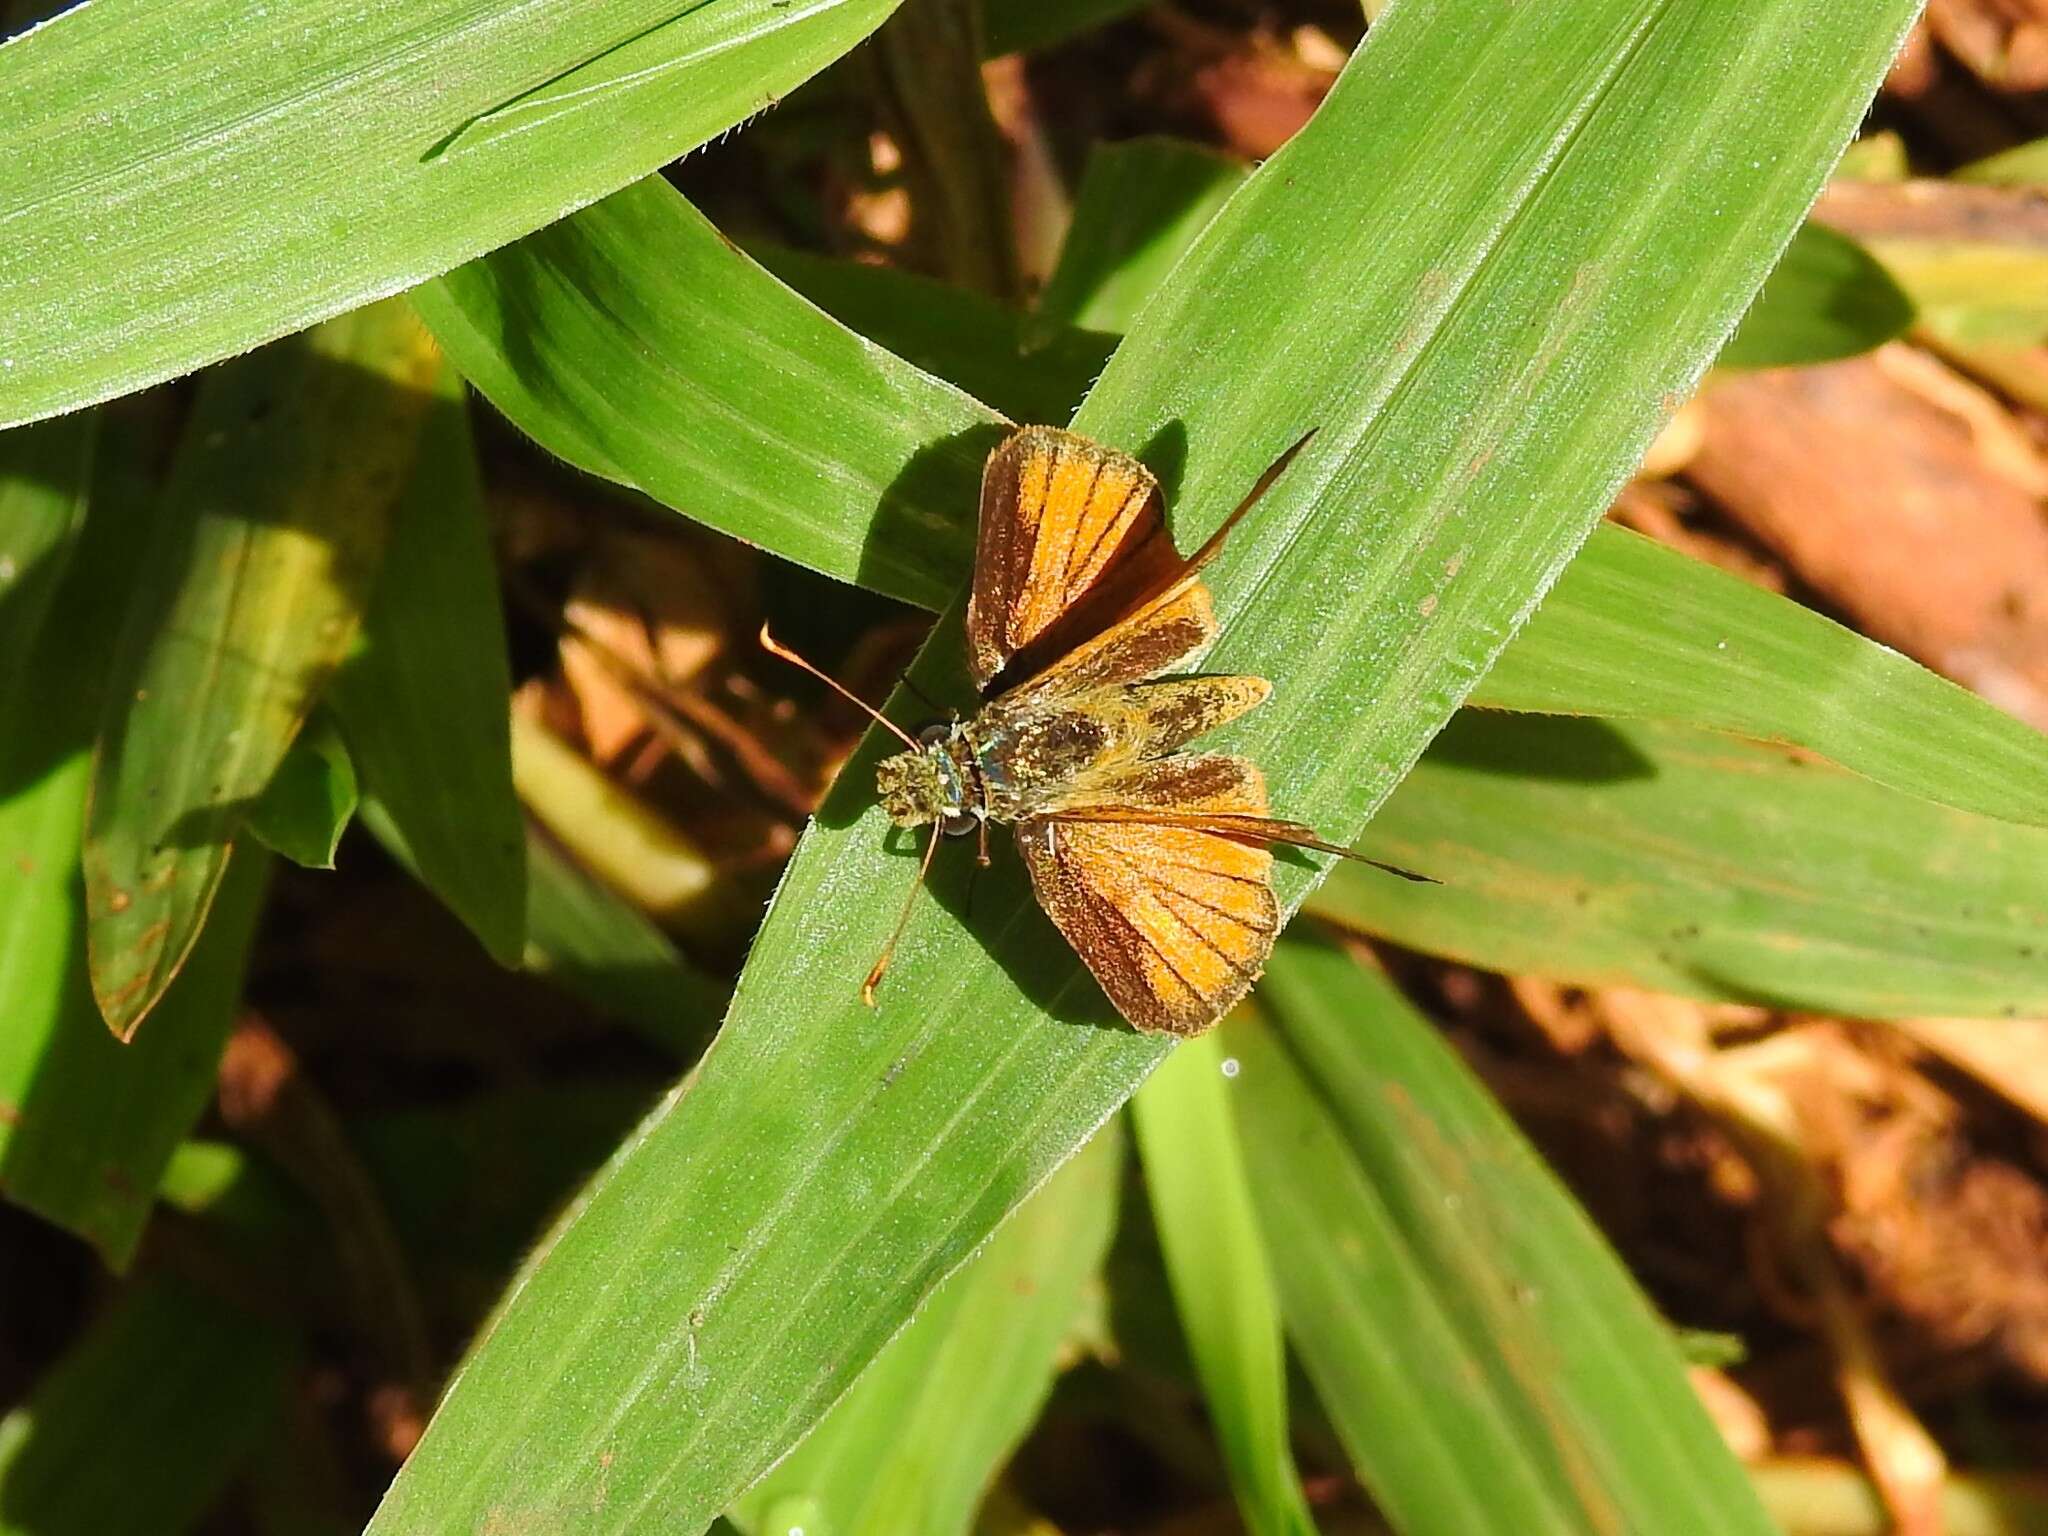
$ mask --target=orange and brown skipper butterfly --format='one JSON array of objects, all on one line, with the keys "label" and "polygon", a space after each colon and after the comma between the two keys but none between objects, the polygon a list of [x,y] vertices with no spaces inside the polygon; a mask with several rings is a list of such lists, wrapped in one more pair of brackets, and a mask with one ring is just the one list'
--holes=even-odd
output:
[{"label": "orange and brown skipper butterfly", "polygon": [[[1306,436],[1268,470],[1222,528],[1191,557],[1179,557],[1165,528],[1162,497],[1155,476],[1137,459],[1057,428],[1031,427],[1017,431],[992,453],[983,478],[978,541],[966,626],[970,665],[985,704],[971,719],[932,727],[915,739],[872,710],[909,748],[877,766],[882,805],[897,826],[934,826],[917,881],[921,885],[941,835],[979,834],[985,864],[988,822],[1010,823],[1038,900],[1125,1018],[1140,1030],[1187,1036],[1205,1031],[1242,997],[1263,969],[1279,925],[1268,844],[1279,842],[1355,858],[1298,823],[1270,818],[1262,773],[1246,758],[1179,749],[1263,702],[1271,684],[1254,676],[1159,676],[1210,644],[1218,629],[1200,569],[1306,442]],[[910,912],[905,915],[862,988],[869,1004]],[[837,685],[762,631],[767,648]]]}]

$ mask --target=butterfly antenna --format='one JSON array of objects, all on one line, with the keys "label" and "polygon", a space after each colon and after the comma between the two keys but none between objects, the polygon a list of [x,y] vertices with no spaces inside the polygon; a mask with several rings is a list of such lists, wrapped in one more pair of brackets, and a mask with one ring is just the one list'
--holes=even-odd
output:
[{"label": "butterfly antenna", "polygon": [[1194,569],[1206,564],[1220,548],[1225,538],[1234,527],[1260,500],[1319,431],[1319,427],[1312,427],[1270,465],[1231,514],[1189,560],[1188,567]]},{"label": "butterfly antenna", "polygon": [[919,743],[884,715],[828,674],[798,654],[784,646],[771,635],[768,625],[764,622],[759,637],[761,645],[769,652],[809,673],[855,705],[901,740],[913,751],[920,750]]},{"label": "butterfly antenna", "polygon": [[874,1008],[876,990],[890,963],[897,945],[906,929],[918,895],[924,884],[941,836],[941,827],[935,822],[916,879],[906,898],[898,919],[887,943],[862,985],[861,993],[863,1002],[870,1008]]}]

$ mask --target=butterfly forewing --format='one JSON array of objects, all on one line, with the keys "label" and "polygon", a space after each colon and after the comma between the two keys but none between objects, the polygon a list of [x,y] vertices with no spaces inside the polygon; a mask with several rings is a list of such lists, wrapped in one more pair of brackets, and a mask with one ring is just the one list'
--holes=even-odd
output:
[{"label": "butterfly forewing", "polygon": [[1065,650],[1070,639],[1119,618],[1144,589],[1161,585],[1181,563],[1165,533],[1157,481],[1137,459],[1052,427],[1034,427],[1018,431],[991,455],[983,480],[976,559],[967,622],[968,655],[977,685],[984,687],[1021,652],[1033,652],[1009,670],[1011,683]]}]

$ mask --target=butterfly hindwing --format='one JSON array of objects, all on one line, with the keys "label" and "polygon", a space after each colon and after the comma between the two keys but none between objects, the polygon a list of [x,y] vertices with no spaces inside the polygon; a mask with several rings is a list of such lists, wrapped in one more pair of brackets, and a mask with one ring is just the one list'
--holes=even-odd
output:
[{"label": "butterfly hindwing", "polygon": [[[1141,820],[1148,808],[1163,814],[1264,816],[1265,788],[1255,765],[1242,758],[1213,754],[1155,759],[1091,778],[1070,813],[1057,811],[1019,823],[1015,833],[1038,899],[1122,1014],[1141,1030],[1187,1035],[1201,1032],[1245,994],[1264,966],[1278,928],[1278,908],[1270,886],[1271,853],[1262,845],[1194,826]],[[1089,811],[1115,808],[1117,819],[1095,819]]]}]

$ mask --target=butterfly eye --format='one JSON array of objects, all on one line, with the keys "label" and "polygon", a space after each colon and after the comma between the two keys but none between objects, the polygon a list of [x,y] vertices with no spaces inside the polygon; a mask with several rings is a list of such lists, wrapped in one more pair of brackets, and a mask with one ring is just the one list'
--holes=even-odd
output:
[{"label": "butterfly eye", "polygon": [[943,816],[939,821],[940,830],[947,837],[959,837],[969,835],[978,831],[981,825],[980,819],[971,814],[962,813]]},{"label": "butterfly eye", "polygon": [[929,746],[941,743],[947,740],[952,733],[953,727],[952,722],[940,721],[925,725],[916,732],[916,739],[920,745]]}]

